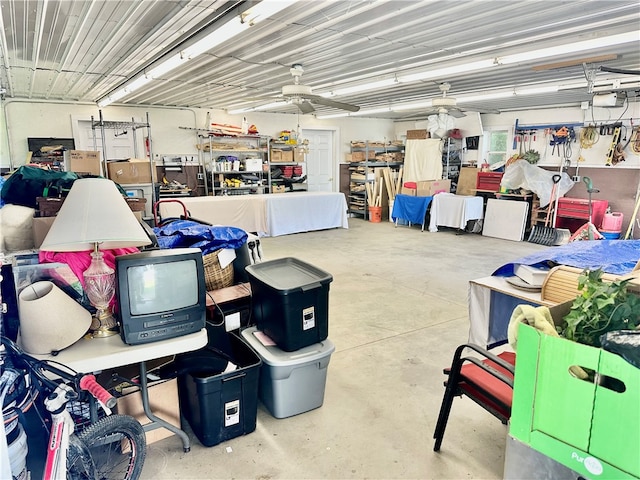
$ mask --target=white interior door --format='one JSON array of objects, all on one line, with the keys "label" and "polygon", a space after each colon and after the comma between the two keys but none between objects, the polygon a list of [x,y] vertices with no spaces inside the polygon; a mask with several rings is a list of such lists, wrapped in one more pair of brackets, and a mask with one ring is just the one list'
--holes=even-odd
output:
[{"label": "white interior door", "polygon": [[[133,131],[126,128],[118,129],[105,128],[106,159],[110,160],[131,158],[136,156],[136,149],[134,145]],[[76,145],[79,150],[95,150],[103,152],[101,128],[92,129],[90,120],[77,120],[77,130],[74,128],[74,137]],[[144,148],[141,143],[141,138],[135,138],[138,142],[138,156],[145,156]],[[141,137],[143,133],[139,133],[136,137]],[[94,142],[94,134],[95,136],[95,145]]]},{"label": "white interior door", "polygon": [[334,191],[335,166],[334,157],[334,132],[331,130],[323,130],[303,129],[301,133],[302,138],[309,140],[309,152],[307,155],[307,179],[308,191]]}]

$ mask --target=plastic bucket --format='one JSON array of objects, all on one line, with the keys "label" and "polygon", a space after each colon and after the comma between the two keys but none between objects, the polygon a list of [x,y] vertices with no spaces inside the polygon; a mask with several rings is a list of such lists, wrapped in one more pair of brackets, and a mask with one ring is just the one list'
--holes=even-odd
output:
[{"label": "plastic bucket", "polygon": [[375,223],[380,223],[382,219],[382,207],[378,206],[370,206],[369,209],[369,218],[370,222]]},{"label": "plastic bucket", "polygon": [[613,232],[615,231],[609,231],[599,230],[599,233],[607,240],[612,240],[619,239],[620,237],[621,232],[619,231]]},{"label": "plastic bucket", "polygon": [[605,214],[601,224],[601,229],[608,232],[619,232],[621,231],[624,215],[620,212],[614,212],[610,213]]}]

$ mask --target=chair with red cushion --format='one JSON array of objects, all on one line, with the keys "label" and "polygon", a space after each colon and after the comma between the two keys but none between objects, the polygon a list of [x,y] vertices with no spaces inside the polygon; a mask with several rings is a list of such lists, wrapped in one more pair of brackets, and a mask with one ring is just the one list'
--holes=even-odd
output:
[{"label": "chair with red cushion", "polygon": [[456,349],[451,366],[443,371],[448,376],[445,382],[445,391],[434,435],[435,440],[434,450],[439,452],[454,397],[465,395],[498,418],[505,425],[511,416],[511,410],[515,364],[515,352],[505,352],[495,355],[476,345],[470,344],[463,344]]}]

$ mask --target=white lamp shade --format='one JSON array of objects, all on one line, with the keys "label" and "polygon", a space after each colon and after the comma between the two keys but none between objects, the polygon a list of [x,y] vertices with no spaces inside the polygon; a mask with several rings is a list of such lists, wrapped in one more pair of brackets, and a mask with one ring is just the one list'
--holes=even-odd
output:
[{"label": "white lamp shade", "polygon": [[18,342],[27,353],[34,354],[49,354],[54,351],[59,351],[71,345],[81,338],[89,329],[91,322],[91,314],[54,284],[48,281],[40,281],[27,286],[20,292],[18,306],[19,310],[20,328]]},{"label": "white lamp shade", "polygon": [[39,250],[60,252],[92,250],[97,242],[101,249],[112,249],[148,245],[151,241],[112,180],[101,178],[76,179]]}]

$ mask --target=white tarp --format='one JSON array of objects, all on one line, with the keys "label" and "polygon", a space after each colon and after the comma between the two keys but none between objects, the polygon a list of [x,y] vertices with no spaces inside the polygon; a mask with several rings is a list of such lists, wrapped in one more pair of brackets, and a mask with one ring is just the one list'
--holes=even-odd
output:
[{"label": "white tarp", "polygon": [[[540,207],[545,207],[551,200],[551,194],[553,187],[553,175],[559,174],[559,172],[549,171],[527,162],[526,160],[520,159],[507,166],[501,181],[501,187],[508,189],[515,190],[521,188],[529,190],[535,193],[538,197],[540,201]],[[574,183],[566,172],[562,172],[560,181],[557,187],[557,195],[554,199],[563,196],[573,187]]]}]

